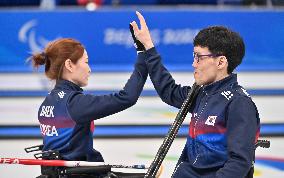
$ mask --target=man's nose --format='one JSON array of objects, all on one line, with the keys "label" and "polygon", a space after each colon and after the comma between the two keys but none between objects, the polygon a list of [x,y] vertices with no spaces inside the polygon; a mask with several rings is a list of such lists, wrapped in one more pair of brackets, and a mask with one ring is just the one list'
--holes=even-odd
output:
[{"label": "man's nose", "polygon": [[195,69],[196,68],[198,63],[197,64],[197,60],[193,59],[192,65]]}]

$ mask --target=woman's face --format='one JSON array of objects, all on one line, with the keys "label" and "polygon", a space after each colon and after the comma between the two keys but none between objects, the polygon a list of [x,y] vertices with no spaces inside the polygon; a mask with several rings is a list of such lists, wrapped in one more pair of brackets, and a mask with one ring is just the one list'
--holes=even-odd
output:
[{"label": "woman's face", "polygon": [[76,84],[81,87],[87,86],[88,84],[88,80],[90,76],[91,71],[90,67],[88,63],[88,55],[86,50],[84,50],[83,56],[78,60],[76,64],[74,64],[74,73],[72,79],[72,81]]}]

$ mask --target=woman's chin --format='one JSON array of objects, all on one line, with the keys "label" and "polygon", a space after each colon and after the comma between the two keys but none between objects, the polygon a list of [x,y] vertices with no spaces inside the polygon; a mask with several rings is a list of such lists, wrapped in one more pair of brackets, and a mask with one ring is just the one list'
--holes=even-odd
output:
[{"label": "woman's chin", "polygon": [[88,84],[89,83],[84,83],[80,86],[82,87],[86,87]]},{"label": "woman's chin", "polygon": [[80,82],[79,86],[82,87],[86,87],[88,85],[88,81],[84,81],[86,82]]}]

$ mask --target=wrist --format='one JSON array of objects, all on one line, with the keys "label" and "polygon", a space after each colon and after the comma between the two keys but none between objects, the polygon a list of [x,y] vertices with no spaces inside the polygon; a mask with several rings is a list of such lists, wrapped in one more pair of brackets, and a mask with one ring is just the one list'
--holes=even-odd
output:
[{"label": "wrist", "polygon": [[154,47],[154,45],[151,41],[151,43],[148,43],[144,45],[144,46],[146,50],[150,49]]}]

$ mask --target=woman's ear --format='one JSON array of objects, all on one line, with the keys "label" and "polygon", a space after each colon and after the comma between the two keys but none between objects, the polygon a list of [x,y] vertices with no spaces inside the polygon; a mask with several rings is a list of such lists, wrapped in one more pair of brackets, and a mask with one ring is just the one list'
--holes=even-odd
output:
[{"label": "woman's ear", "polygon": [[65,67],[68,71],[72,73],[73,71],[73,67],[74,69],[72,61],[69,59],[68,59],[64,61],[66,62],[64,63]]}]

